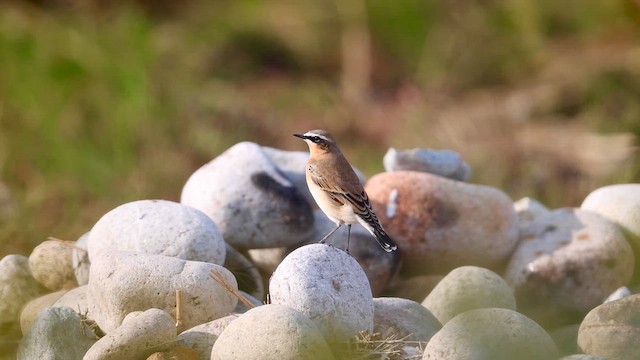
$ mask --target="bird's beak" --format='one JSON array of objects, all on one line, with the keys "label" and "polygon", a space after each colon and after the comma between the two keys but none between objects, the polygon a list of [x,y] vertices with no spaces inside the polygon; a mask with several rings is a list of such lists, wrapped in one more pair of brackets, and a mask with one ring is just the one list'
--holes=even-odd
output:
[{"label": "bird's beak", "polygon": [[303,139],[303,140],[306,139],[305,135],[301,134],[292,134],[293,136]]}]

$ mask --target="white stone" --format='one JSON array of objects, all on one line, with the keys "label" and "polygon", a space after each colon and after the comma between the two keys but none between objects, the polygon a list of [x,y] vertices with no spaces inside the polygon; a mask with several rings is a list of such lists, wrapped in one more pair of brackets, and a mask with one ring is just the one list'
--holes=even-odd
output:
[{"label": "white stone", "polygon": [[284,360],[310,359],[325,360],[333,359],[332,353],[322,335],[314,323],[300,312],[285,306],[273,304],[269,304],[251,309],[229,324],[220,335],[213,346],[211,353],[211,360],[241,359]]},{"label": "white stone", "polygon": [[44,294],[45,290],[33,277],[29,268],[27,257],[20,255],[6,255],[0,262],[0,328],[12,323],[17,323],[19,320],[21,309],[30,300]]},{"label": "white stone", "polygon": [[96,342],[86,353],[83,360],[109,360],[132,359],[145,359],[160,348],[166,347],[176,340],[176,334],[175,323],[172,317],[167,313],[159,309],[152,308],[143,312],[129,316],[125,319],[122,325]]},{"label": "white stone", "polygon": [[516,310],[516,303],[512,289],[499,275],[487,269],[473,266],[465,266],[454,269],[439,282],[422,303],[442,324],[446,324],[450,319],[463,312],[479,308],[504,308],[512,310]]},{"label": "white stone", "polygon": [[178,339],[181,345],[193,349],[198,353],[199,359],[210,359],[211,355],[211,350],[214,344],[224,329],[233,321],[239,317],[239,314],[232,314],[227,316],[196,326],[184,331],[178,335]]},{"label": "white stone", "polygon": [[325,244],[313,244],[296,249],[285,258],[273,274],[269,286],[271,303],[288,306],[301,312],[314,322],[329,342],[349,340],[363,331],[372,331],[374,311],[373,302],[370,286],[366,276],[359,264],[349,255],[343,251]]},{"label": "white stone", "polygon": [[227,269],[215,264],[185,260],[160,255],[120,252],[102,252],[98,257],[93,259],[87,293],[87,299],[90,313],[103,331],[108,333],[116,329],[128,313],[153,308],[159,308],[175,316],[176,290],[182,290],[182,320],[187,328],[228,315],[236,306],[237,298],[210,276],[210,271],[214,270],[220,273],[229,285],[237,289],[236,279]]},{"label": "white stone", "polygon": [[85,233],[76,241],[75,245],[72,249],[72,265],[78,285],[85,285],[88,283],[89,279],[90,262],[88,252],[88,245],[89,233]]},{"label": "white stone", "polygon": [[73,267],[72,262],[73,243],[69,242],[54,240],[47,240],[35,247],[32,251],[29,257],[29,264],[33,277],[41,283],[47,289],[55,291],[63,289],[70,289],[78,286]]},{"label": "white stone", "polygon": [[112,210],[106,214],[95,224],[90,233],[88,243],[89,256],[92,261],[100,253],[105,251],[118,250],[162,255],[175,257],[187,260],[208,262],[221,265],[225,259],[225,243],[215,223],[202,212],[194,208],[170,201],[162,200],[141,200],[124,204]]},{"label": "white stone", "polygon": [[433,335],[442,327],[440,323],[432,313],[419,303],[407,299],[390,297],[384,297],[380,298],[374,298],[374,333],[380,333],[384,339],[390,339],[408,341],[420,341],[426,344]]},{"label": "white stone", "polygon": [[297,189],[279,170],[258,144],[247,142],[242,142],[233,146],[217,157],[194,172],[183,187],[181,198],[182,203],[201,210],[214,220],[219,227],[225,240],[238,250],[284,246],[288,246],[306,240],[310,234],[313,222],[310,205]]}]

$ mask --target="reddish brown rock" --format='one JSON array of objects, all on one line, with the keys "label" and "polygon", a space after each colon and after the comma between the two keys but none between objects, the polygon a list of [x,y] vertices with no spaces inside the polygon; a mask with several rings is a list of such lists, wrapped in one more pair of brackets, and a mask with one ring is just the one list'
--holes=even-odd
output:
[{"label": "reddish brown rock", "polygon": [[403,272],[411,274],[442,273],[459,266],[474,265],[492,268],[503,261],[510,253],[516,244],[518,233],[518,220],[510,198],[500,190],[491,187],[460,182],[421,172],[401,171],[379,174],[371,178],[365,187],[372,204],[381,222],[391,237],[395,239],[403,256]]}]

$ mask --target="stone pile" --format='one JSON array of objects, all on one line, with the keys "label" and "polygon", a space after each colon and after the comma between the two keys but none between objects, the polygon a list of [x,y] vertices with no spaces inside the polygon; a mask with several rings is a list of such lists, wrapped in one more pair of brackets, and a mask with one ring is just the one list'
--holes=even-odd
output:
[{"label": "stone pile", "polygon": [[23,333],[17,349],[17,359],[348,359],[352,358],[415,359],[640,359],[640,275],[635,265],[640,251],[640,184],[613,185],[594,190],[579,208],[549,209],[528,197],[515,203],[500,189],[468,183],[470,168],[456,152],[421,149],[389,151],[384,160],[386,172],[362,180],[373,207],[389,235],[398,243],[399,251],[386,254],[363,227],[356,225],[351,230],[350,253],[345,252],[347,229],[340,229],[324,244],[315,243],[334,226],[315,205],[303,179],[307,153],[286,151],[244,142],[235,145],[198,170],[185,182],[180,203],[163,200],[143,200],[122,204],[107,213],[76,242],[46,240],[28,256],[9,255],[0,260],[0,327]]}]

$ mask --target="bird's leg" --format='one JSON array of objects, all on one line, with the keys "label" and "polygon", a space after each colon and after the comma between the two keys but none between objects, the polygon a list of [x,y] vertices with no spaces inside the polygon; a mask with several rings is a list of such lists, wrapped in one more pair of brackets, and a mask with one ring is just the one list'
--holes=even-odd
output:
[{"label": "bird's leg", "polygon": [[350,233],[352,224],[348,224],[348,235],[347,242],[346,253],[349,253],[349,249]]},{"label": "bird's leg", "polygon": [[329,237],[338,230],[341,225],[342,224],[337,224],[337,226],[331,231],[320,240],[319,243],[325,243],[326,239]]}]

